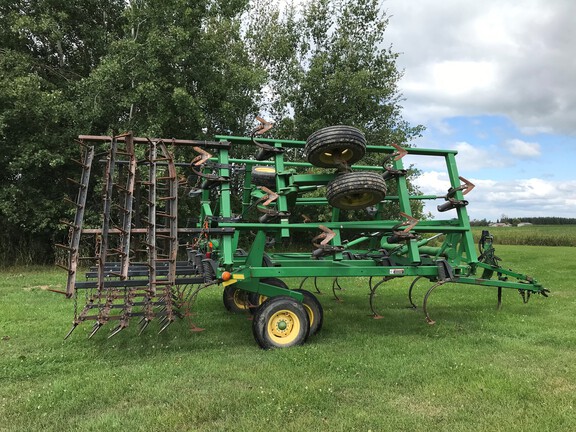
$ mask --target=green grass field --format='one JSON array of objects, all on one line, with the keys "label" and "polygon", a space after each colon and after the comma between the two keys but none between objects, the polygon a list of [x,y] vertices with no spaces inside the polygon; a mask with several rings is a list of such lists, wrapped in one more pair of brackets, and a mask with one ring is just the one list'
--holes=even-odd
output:
[{"label": "green grass field", "polygon": [[[553,292],[548,300],[538,295],[524,305],[516,291],[504,291],[504,309],[496,311],[496,290],[456,285],[441,286],[430,299],[429,307],[436,326],[427,326],[421,313],[406,309],[408,280],[396,280],[381,288],[377,301],[383,318],[377,321],[368,316],[367,280],[341,279],[343,303],[334,301],[326,281],[319,298],[325,309],[324,329],[301,347],[270,351],[260,350],[252,338],[250,321],[244,315],[227,314],[222,305],[220,287],[203,290],[195,307],[194,322],[207,331],[191,334],[186,321],[178,321],[159,336],[154,324],[140,337],[135,324],[108,341],[106,327],[88,341],[89,325],[80,326],[68,340],[62,341],[72,320],[73,302],[45,289],[63,289],[65,272],[43,268],[1,270],[0,283],[0,431],[100,431],[104,430],[157,431],[566,431],[576,431],[576,249],[567,247],[495,246],[506,267],[533,275]],[[414,291],[419,302],[426,289],[425,283]]]},{"label": "green grass field", "polygon": [[480,237],[482,230],[487,229],[495,238],[495,244],[506,245],[522,245],[545,246],[576,246],[576,225],[531,225],[533,226],[514,227],[473,227],[472,229],[476,242]]}]

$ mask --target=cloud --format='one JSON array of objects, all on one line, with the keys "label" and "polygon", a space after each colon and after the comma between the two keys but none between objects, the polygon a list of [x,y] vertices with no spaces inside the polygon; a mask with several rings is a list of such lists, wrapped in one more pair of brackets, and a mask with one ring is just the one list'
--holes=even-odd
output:
[{"label": "cloud", "polygon": [[[576,181],[560,182],[534,178],[501,181],[477,179],[469,179],[477,186],[465,197],[469,202],[467,209],[471,219],[486,219],[494,221],[505,214],[511,217],[534,217],[543,216],[573,217],[576,212],[576,199],[573,191],[576,190]],[[450,185],[446,172],[430,171],[413,180],[423,194],[440,196],[445,195]],[[449,219],[455,216],[455,210],[442,213],[437,212],[436,206],[442,203],[441,199],[426,202],[426,211],[430,211],[436,219]]]},{"label": "cloud", "polygon": [[541,155],[540,146],[538,143],[532,143],[528,142],[518,139],[511,139],[504,143],[505,148],[513,155],[524,159],[533,158],[539,157]]},{"label": "cloud", "polygon": [[576,75],[576,58],[573,54],[573,42],[576,38],[576,26],[571,22],[576,14],[576,2],[569,0],[529,0],[521,2],[510,0],[485,0],[481,2],[463,2],[459,0],[421,0],[417,3],[401,0],[386,0],[383,5],[391,19],[386,33],[394,51],[402,53],[398,60],[399,67],[405,69],[405,74],[399,85],[406,99],[404,114],[410,122],[427,124],[449,116],[486,114],[507,116],[515,122],[524,133],[541,132],[576,135],[576,87],[573,80]]},{"label": "cloud", "polygon": [[[462,173],[479,171],[488,168],[500,168],[510,166],[510,162],[503,158],[496,157],[493,149],[476,146],[464,141],[436,146],[439,148],[458,151],[456,158],[459,172]],[[404,160],[407,165],[413,165],[417,168],[426,171],[440,171],[446,169],[446,163],[443,157],[420,157],[408,154]]]}]

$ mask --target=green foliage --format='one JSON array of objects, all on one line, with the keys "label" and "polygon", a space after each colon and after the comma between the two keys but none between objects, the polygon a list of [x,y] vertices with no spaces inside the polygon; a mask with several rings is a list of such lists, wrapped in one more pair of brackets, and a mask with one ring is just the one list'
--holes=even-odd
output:
[{"label": "green foliage", "polygon": [[[314,129],[339,123],[359,126],[371,142],[406,144],[422,130],[403,122],[397,83],[401,76],[395,65],[396,54],[386,47],[383,35],[388,21],[375,0],[347,1],[325,0],[305,3],[301,12],[290,6],[280,11],[272,1],[249,5],[248,0],[169,0],[162,2],[142,0],[19,0],[0,4],[0,202],[0,230],[4,247],[0,259],[6,265],[24,257],[36,262],[53,261],[54,254],[49,245],[66,240],[66,232],[58,222],[72,213],[61,197],[75,198],[76,187],[67,183],[66,178],[77,178],[78,168],[70,161],[78,158],[78,148],[72,141],[80,134],[106,134],[131,130],[138,135],[190,138],[210,137],[215,134],[246,134],[256,113],[272,113],[277,123],[276,136],[305,139]],[[176,155],[179,160],[188,161],[191,155],[185,150]],[[183,218],[193,218],[193,209],[183,209]]]},{"label": "green foliage", "polygon": [[283,136],[298,139],[304,139],[315,130],[329,125],[344,124],[355,126],[363,130],[370,142],[380,144],[406,144],[421,133],[422,126],[412,127],[401,118],[401,98],[397,84],[403,73],[397,69],[395,61],[398,56],[390,47],[386,47],[385,32],[388,21],[377,0],[345,1],[322,0],[305,2],[300,14],[290,7],[282,11],[269,2],[260,3],[260,10],[273,9],[273,14],[257,14],[249,27],[248,36],[253,42],[254,56],[263,56],[271,81],[269,99],[270,108]]},{"label": "green foliage", "polygon": [[206,1],[193,3],[183,0],[173,0],[164,2],[132,2],[125,11],[126,22],[122,38],[111,43],[108,54],[81,87],[83,114],[92,124],[91,131],[102,134],[112,128],[116,130],[131,130],[138,135],[159,136],[196,137],[202,134],[203,128],[209,136],[215,133],[245,133],[247,118],[252,119],[257,111],[254,100],[262,79],[262,71],[249,60],[240,33],[239,15],[246,6],[245,2]]},{"label": "green foliage", "polygon": [[[12,258],[28,256],[40,261],[49,260],[51,255],[45,252],[53,241],[59,218],[63,215],[62,195],[69,189],[65,183],[72,169],[70,162],[73,152],[69,145],[80,130],[74,98],[74,89],[77,82],[88,74],[105,50],[107,37],[116,29],[121,1],[21,1],[1,4],[0,9],[0,149],[0,228],[5,245],[3,253]],[[36,246],[36,251],[22,251],[23,245]]]}]

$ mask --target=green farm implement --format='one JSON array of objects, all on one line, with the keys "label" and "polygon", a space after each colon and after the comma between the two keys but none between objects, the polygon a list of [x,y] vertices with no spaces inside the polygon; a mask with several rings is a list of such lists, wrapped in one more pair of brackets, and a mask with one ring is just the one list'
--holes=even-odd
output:
[{"label": "green farm implement", "polygon": [[[413,308],[412,291],[419,280],[431,283],[421,306],[426,321],[433,325],[428,309],[428,298],[438,286],[452,283],[496,288],[500,306],[503,287],[518,290],[526,302],[532,293],[546,296],[548,291],[534,279],[499,266],[489,232],[483,233],[477,254],[467,214],[465,195],[475,186],[458,174],[455,151],[368,144],[360,130],[347,126],[334,126],[318,130],[305,141],[260,138],[267,124],[250,137],[216,136],[214,141],[139,138],[128,134],[116,136],[79,136],[81,177],[75,201],[75,218],[69,225],[69,242],[63,246],[68,277],[65,295],[75,300],[75,315],[71,332],[84,321],[92,323],[91,337],[106,323],[113,323],[111,337],[137,319],[142,331],[155,320],[161,332],[179,317],[186,317],[201,288],[222,286],[224,306],[231,312],[253,312],[252,333],[261,348],[286,347],[302,344],[322,327],[323,307],[314,294],[302,289],[305,279],[330,278],[335,296],[340,277],[364,278],[369,289],[371,314],[379,318],[374,302],[376,290],[392,278],[411,277],[407,298]],[[408,154],[442,161],[451,185],[444,196],[411,194],[403,159]],[[439,200],[438,210],[450,216],[443,220],[416,220],[411,205],[420,200]],[[283,246],[294,238],[311,240],[308,252],[293,252]],[[177,160],[185,152],[195,152],[185,163]],[[398,216],[385,220],[384,216],[393,207]],[[184,206],[196,216],[182,216]],[[363,159],[373,163],[361,165]]]}]

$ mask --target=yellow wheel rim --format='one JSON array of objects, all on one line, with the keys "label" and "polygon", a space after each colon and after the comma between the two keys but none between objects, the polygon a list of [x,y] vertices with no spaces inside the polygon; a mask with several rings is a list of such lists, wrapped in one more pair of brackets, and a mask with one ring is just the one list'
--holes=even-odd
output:
[{"label": "yellow wheel rim", "polygon": [[238,289],[236,289],[233,294],[233,301],[237,308],[240,309],[244,310],[248,308],[248,293],[245,291]]},{"label": "yellow wheel rim", "polygon": [[275,169],[276,168],[268,167],[257,167],[253,170],[256,172],[274,173],[276,172]]},{"label": "yellow wheel rim", "polygon": [[298,338],[301,328],[301,322],[297,315],[288,310],[281,310],[275,313],[268,319],[267,331],[269,338],[279,345],[288,345]]},{"label": "yellow wheel rim", "polygon": [[339,205],[346,208],[360,208],[369,205],[373,202],[374,198],[374,194],[370,192],[360,192],[356,193],[352,193],[342,196],[338,198]]},{"label": "yellow wheel rim", "polygon": [[340,150],[336,149],[331,152],[325,152],[321,153],[319,157],[320,161],[326,164],[334,164],[337,157],[342,160],[346,161],[350,160],[353,156],[353,152],[348,149]]},{"label": "yellow wheel rim", "polygon": [[308,305],[304,303],[303,304],[304,308],[305,308],[309,318],[310,327],[312,327],[314,322],[314,312],[312,308]]}]

